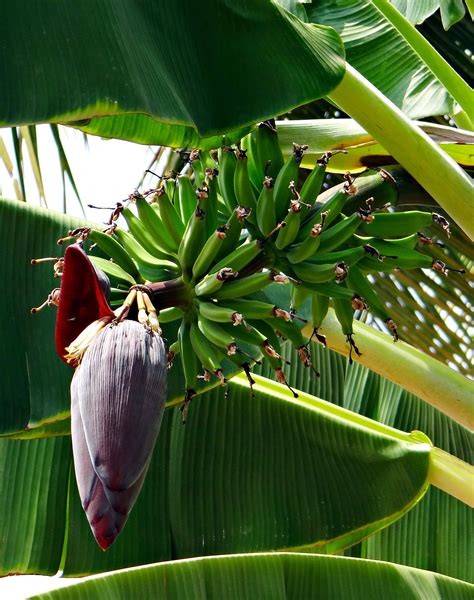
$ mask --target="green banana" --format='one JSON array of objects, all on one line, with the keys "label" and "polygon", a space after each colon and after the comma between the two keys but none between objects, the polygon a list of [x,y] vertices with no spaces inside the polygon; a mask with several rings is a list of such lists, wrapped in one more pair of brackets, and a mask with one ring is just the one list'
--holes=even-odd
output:
[{"label": "green banana", "polygon": [[223,285],[225,281],[235,278],[237,274],[231,269],[224,268],[217,272],[206,275],[200,282],[195,285],[194,289],[196,296],[206,296],[217,293]]},{"label": "green banana", "polygon": [[225,225],[226,231],[226,237],[223,241],[222,245],[215,259],[219,260],[228,255],[238,244],[244,224],[244,219],[249,215],[249,210],[242,207],[236,206],[233,210],[231,215]]},{"label": "green banana", "polygon": [[364,273],[360,270],[358,266],[354,266],[350,270],[347,280],[347,284],[350,288],[364,299],[372,313],[383,321],[391,332],[395,341],[399,340],[396,325],[387,310],[385,305],[371,284],[367,279]]},{"label": "green banana", "polygon": [[355,194],[357,189],[350,173],[344,173],[345,182],[342,187],[336,191],[332,196],[328,198],[324,204],[320,204],[316,203],[309,211],[299,231],[298,240],[305,240],[313,227],[319,219],[322,212],[326,212],[325,227],[327,227],[339,216],[349,197]]},{"label": "green banana", "polygon": [[129,254],[117,240],[110,235],[94,229],[91,229],[87,237],[92,241],[111,258],[118,265],[125,271],[131,275],[137,282],[142,282],[143,279],[138,270],[136,265],[130,257]]},{"label": "green banana", "polygon": [[321,239],[321,234],[327,214],[327,212],[322,212],[320,215],[320,223],[314,224],[307,238],[299,244],[290,248],[287,253],[287,257],[290,263],[295,264],[303,261],[315,255],[319,247]]},{"label": "green banana", "polygon": [[205,202],[205,207],[207,226],[207,232],[209,236],[218,226],[218,202],[217,191],[218,169],[206,169],[205,173],[206,173],[205,185],[207,188],[207,198]]},{"label": "green banana", "polygon": [[209,271],[219,253],[220,250],[226,237],[226,228],[224,226],[216,229],[207,240],[193,264],[192,271],[193,280],[197,280]]},{"label": "green banana", "polygon": [[246,242],[238,247],[227,256],[220,260],[217,264],[212,267],[212,274],[224,268],[230,268],[234,271],[238,272],[245,267],[255,258],[260,254],[264,245],[264,242],[260,240],[254,240],[250,242]]},{"label": "green banana", "polygon": [[255,129],[241,139],[241,146],[242,150],[246,150],[248,159],[247,165],[249,177],[252,184],[256,189],[260,189],[265,175],[264,170],[261,164],[258,156],[257,141],[257,132]]},{"label": "green banana", "polygon": [[[381,238],[394,238],[405,237],[415,233],[426,227],[430,226],[433,222],[438,223],[447,223],[445,219],[436,214],[422,211],[405,211],[403,212],[395,212],[379,213],[375,215],[372,224],[364,223],[360,224],[358,231],[363,234]],[[449,230],[449,224],[441,226],[448,232]]]},{"label": "green banana", "polygon": [[264,320],[249,320],[247,323],[248,326],[258,329],[259,334],[265,336],[265,341],[260,344],[267,356],[271,358],[276,358],[288,364],[291,364],[287,360],[281,357],[281,346],[280,339],[275,330],[275,329]]},{"label": "green banana", "polygon": [[317,330],[321,325],[328,312],[330,299],[329,296],[321,295],[313,292],[312,297],[311,309],[312,321],[313,327]]},{"label": "green banana", "polygon": [[308,205],[312,206],[316,201],[319,194],[320,194],[326,173],[326,169],[330,155],[330,153],[326,153],[318,159],[316,165],[306,179],[300,191],[300,199],[303,205]]},{"label": "green banana", "polygon": [[290,364],[287,360],[282,357],[281,352],[280,343],[277,336],[270,325],[264,321],[258,321],[258,325],[260,329],[267,337],[267,341],[260,345],[264,349],[264,354],[275,373],[278,382],[287,386],[289,390],[293,393],[294,397],[298,397],[298,395],[288,384],[282,369],[283,363]]},{"label": "green banana", "polygon": [[274,195],[275,212],[277,221],[281,220],[287,210],[292,195],[289,187],[291,182],[298,182],[298,177],[300,164],[307,146],[301,146],[297,144],[293,144],[293,152],[280,170],[275,180]]},{"label": "green banana", "polygon": [[293,182],[291,182],[290,187],[293,197],[290,202],[288,213],[283,222],[282,227],[279,231],[275,241],[275,245],[277,249],[281,250],[290,245],[296,238],[298,234],[301,220],[301,203],[299,199],[299,194],[297,193]]},{"label": "green banana", "polygon": [[262,344],[267,342],[267,337],[256,327],[247,323],[244,323],[234,326],[227,324],[223,324],[222,327],[238,341],[251,345],[256,346],[260,348]]},{"label": "green banana", "polygon": [[278,317],[288,321],[291,320],[291,315],[286,311],[277,307],[270,303],[249,299],[236,298],[231,300],[223,300],[219,302],[219,305],[235,311],[246,319],[265,319],[274,317]]},{"label": "green banana", "polygon": [[215,322],[207,319],[202,316],[199,316],[197,321],[199,329],[206,339],[216,346],[225,350],[229,356],[235,354],[237,350],[237,345],[233,336],[227,331]]},{"label": "green banana", "polygon": [[358,246],[335,252],[321,253],[319,252],[306,262],[313,264],[323,264],[344,262],[349,266],[353,265],[366,256],[372,255],[372,246],[366,245],[364,246]]},{"label": "green banana", "polygon": [[[385,240],[374,237],[362,237],[355,234],[352,239],[356,245],[364,245],[368,244],[376,248],[381,254],[386,256],[395,255],[398,248],[405,247],[414,250],[419,242],[423,244],[422,240],[431,240],[419,233],[415,233],[405,237],[391,240]],[[425,242],[426,246],[430,244]]]},{"label": "green banana", "polygon": [[330,227],[326,227],[322,233],[318,250],[319,253],[329,253],[343,244],[351,238],[351,237],[359,227],[361,220],[363,221],[367,218],[371,218],[371,214],[367,217],[366,211],[361,211],[361,210],[347,217],[340,215],[344,218]]},{"label": "green banana", "polygon": [[163,178],[163,186],[166,193],[170,201],[173,206],[175,205],[175,199],[177,198],[176,187],[176,181],[174,177],[169,176]]},{"label": "green banana", "polygon": [[306,261],[292,266],[293,270],[299,280],[300,279],[303,283],[322,283],[331,281],[335,279],[338,283],[344,280],[347,275],[348,267],[344,262],[333,262],[321,264],[315,264],[312,262]]},{"label": "green banana", "polygon": [[229,212],[231,214],[238,205],[238,203],[234,189],[234,176],[237,160],[234,152],[231,147],[225,146],[219,152],[219,186],[222,197]]},{"label": "green banana", "polygon": [[102,270],[107,275],[116,281],[117,285],[121,285],[128,289],[131,285],[136,285],[137,281],[129,273],[125,271],[117,264],[109,260],[91,255],[89,257],[95,266]]},{"label": "green banana", "polygon": [[231,323],[235,325],[242,323],[243,317],[238,311],[233,308],[230,308],[220,303],[218,304],[211,302],[206,302],[200,301],[198,304],[198,308],[200,315],[209,320],[222,323]]},{"label": "green banana", "polygon": [[297,284],[293,284],[291,287],[291,311],[293,315],[298,310],[299,310],[306,300],[310,295],[310,293],[308,290]]},{"label": "green banana", "polygon": [[232,361],[236,366],[244,372],[248,380],[252,396],[253,398],[253,387],[256,383],[251,374],[251,363],[258,362],[261,355],[261,352],[256,358],[245,353],[246,358],[242,358],[239,352],[237,354],[228,356],[228,359]]},{"label": "green banana", "polygon": [[326,336],[319,333],[319,330],[328,312],[330,299],[329,296],[326,296],[315,293],[312,294],[311,310],[313,330],[310,340],[314,336],[322,345],[327,346]]},{"label": "green banana", "polygon": [[248,295],[254,293],[263,289],[275,280],[270,272],[259,272],[234,281],[226,282],[224,286],[220,287],[215,294],[216,299],[230,299]]},{"label": "green banana", "polygon": [[465,269],[458,269],[447,266],[444,262],[425,255],[414,250],[412,256],[401,256],[396,259],[386,258],[382,265],[373,259],[363,259],[360,263],[361,268],[368,271],[390,271],[396,268],[408,269],[419,268],[430,269],[447,276],[449,271],[465,274]]},{"label": "green banana", "polygon": [[158,258],[152,255],[136,241],[136,239],[126,231],[118,227],[114,230],[114,234],[118,239],[128,254],[136,263],[139,271],[144,278],[150,281],[163,281],[167,279],[176,277],[179,271],[177,265],[173,262],[163,258]]},{"label": "green banana", "polygon": [[130,233],[136,240],[148,253],[157,258],[167,258],[168,256],[167,252],[163,250],[153,238],[144,224],[128,207],[123,209],[122,213],[128,225]]},{"label": "green banana", "polygon": [[201,251],[206,241],[206,231],[205,212],[198,206],[192,214],[189,219],[178,249],[178,259],[182,270],[185,277],[191,278],[192,274],[192,268],[195,260]]},{"label": "green banana", "polygon": [[274,204],[273,193],[274,185],[273,180],[269,177],[265,177],[261,191],[257,202],[256,217],[257,225],[263,236],[267,237],[274,231],[276,224],[275,208]]},{"label": "green banana", "polygon": [[197,322],[192,322],[190,328],[190,339],[192,347],[199,361],[204,369],[209,372],[214,374],[220,381],[222,385],[226,382],[221,366],[221,361],[220,356],[215,346],[208,341],[199,328]]},{"label": "green banana", "polygon": [[172,368],[174,359],[180,352],[180,348],[179,339],[178,339],[169,346],[167,354],[167,367],[168,369]]},{"label": "green banana", "polygon": [[346,337],[346,340],[349,345],[349,364],[352,364],[352,352],[354,351],[357,356],[361,356],[361,354],[353,339],[353,320],[354,310],[351,301],[344,299],[338,299],[334,298],[332,302],[335,310],[336,317],[340,324],[343,333]]},{"label": "green banana", "polygon": [[161,187],[157,192],[154,199],[157,205],[157,210],[164,227],[171,237],[173,252],[176,252],[184,233],[185,227],[176,209],[176,206],[172,204],[168,195],[165,191],[165,188]]},{"label": "green banana", "polygon": [[175,321],[183,318],[184,312],[178,307],[174,306],[174,307],[167,308],[159,311],[158,318],[160,323],[167,323]]},{"label": "green banana", "polygon": [[248,159],[244,150],[238,150],[237,155],[237,162],[234,174],[234,191],[239,205],[251,209],[251,214],[247,217],[250,223],[256,223],[255,212],[257,204],[257,200],[255,192],[249,177],[247,165]]},{"label": "green banana", "polygon": [[201,187],[204,181],[205,177],[205,169],[203,163],[201,159],[199,150],[192,150],[189,157],[189,163],[192,171],[194,175],[194,183],[196,188]]},{"label": "green banana", "polygon": [[178,338],[180,350],[179,353],[183,370],[185,386],[185,391],[184,406],[182,407],[183,417],[183,422],[190,401],[196,394],[196,381],[199,369],[196,355],[193,350],[190,337],[191,324],[183,319],[178,330]]},{"label": "green banana", "polygon": [[272,318],[265,321],[274,328],[280,335],[289,340],[297,351],[300,360],[305,367],[312,367],[311,357],[307,345],[307,341],[299,328],[294,321],[283,321],[278,319]]},{"label": "green banana", "polygon": [[275,179],[284,164],[284,158],[278,140],[278,136],[275,124],[275,120],[271,119],[260,123],[256,132],[256,141],[258,158],[262,172],[271,178]]},{"label": "green banana", "polygon": [[187,175],[181,175],[178,179],[178,203],[181,220],[184,224],[188,223],[191,216],[196,211],[197,201],[196,195],[191,181]]},{"label": "green banana", "polygon": [[408,269],[417,268],[422,268],[427,269],[436,268],[436,266],[433,267],[434,263],[437,264],[432,257],[411,249],[401,247],[396,250],[397,254],[396,256],[392,255],[388,256],[381,262],[371,257],[366,257],[360,261],[359,265],[363,270],[378,272],[383,272],[392,271],[397,268],[404,268]]},{"label": "green banana", "polygon": [[175,252],[176,248],[173,239],[171,235],[157,213],[145,199],[143,196],[138,196],[135,201],[140,219],[147,228],[149,232],[156,241],[158,246],[162,248],[164,252],[171,253]]},{"label": "green banana", "polygon": [[307,341],[298,327],[293,320],[287,321],[280,319],[272,318],[268,318],[264,321],[269,324],[275,331],[280,333],[283,337],[288,339],[296,348],[306,345]]},{"label": "green banana", "polygon": [[313,283],[305,281],[302,281],[300,285],[310,291],[329,298],[347,298],[352,299],[354,294],[350,290],[335,283],[331,282]]}]

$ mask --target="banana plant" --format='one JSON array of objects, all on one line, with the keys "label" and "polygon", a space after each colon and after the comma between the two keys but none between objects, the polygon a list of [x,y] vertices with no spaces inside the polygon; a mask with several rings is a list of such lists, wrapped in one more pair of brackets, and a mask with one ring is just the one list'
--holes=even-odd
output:
[{"label": "banana plant", "polygon": [[[0,448],[4,487],[0,495],[3,506],[1,573],[63,573],[69,577],[127,569],[56,592],[52,595],[113,594],[114,586],[158,598],[166,577],[167,593],[177,597],[188,591],[203,598],[225,589],[239,598],[255,590],[304,597],[317,587],[331,597],[356,597],[370,589],[394,596],[429,589],[432,596],[470,597],[472,590],[468,557],[469,449],[472,397],[467,379],[423,353],[353,321],[354,311],[370,307],[398,339],[391,308],[373,293],[371,275],[387,268],[434,268],[436,277],[464,266],[446,263],[415,246],[436,225],[442,235],[450,229],[445,215],[421,210],[387,212],[383,198],[364,198],[346,214],[346,200],[359,196],[358,184],[350,174],[330,194],[319,195],[331,155],[323,154],[302,183],[305,140],[296,140],[289,153],[282,153],[272,115],[326,94],[350,114],[469,232],[469,182],[459,166],[344,60],[341,37],[325,23],[327,3],[283,3],[294,15],[272,2],[249,3],[238,9],[224,0],[187,12],[170,1],[145,15],[138,5],[79,6],[77,22],[94,26],[111,18],[121,37],[95,36],[103,50],[92,82],[86,47],[73,35],[68,46],[77,74],[85,77],[87,94],[79,104],[71,88],[35,104],[21,102],[12,73],[26,87],[33,85],[20,67],[21,39],[6,67],[12,84],[0,117],[6,126],[42,121],[67,123],[94,134],[191,147],[221,148],[217,154],[189,152],[177,180],[169,176],[152,192],[135,193],[113,210],[106,228],[11,201],[0,201],[3,280],[14,283],[3,299],[7,338],[16,341],[2,350],[3,380]],[[443,78],[433,55],[411,52],[411,66],[441,93],[420,112],[413,98],[400,107],[416,118],[464,107],[463,124],[470,125],[466,89],[449,73]],[[56,63],[49,44],[35,37],[39,22],[58,23],[58,35],[65,35],[64,3],[37,12],[11,6],[6,22],[22,22],[37,42],[39,68],[50,70],[52,91],[68,62]],[[363,10],[407,46],[416,45],[407,24],[379,2],[338,2],[342,11]],[[213,17],[227,26],[211,30],[203,42],[199,19],[207,19],[212,4]],[[169,69],[177,46],[189,52],[184,71]],[[230,28],[239,32],[239,63],[224,37]],[[139,26],[143,41],[125,53],[117,41],[136,37]],[[166,340],[169,366],[167,396],[163,382],[164,363],[161,340]],[[55,326],[54,307],[33,317],[28,312],[45,298],[44,306],[59,305]],[[140,52],[156,56],[152,73],[144,71]],[[433,163],[417,172],[416,159],[422,148]],[[443,545],[443,539],[453,522],[458,523],[457,540]],[[123,56],[120,68],[108,72],[111,56]],[[408,535],[419,552],[400,549]],[[366,558],[389,559],[393,564],[377,567]],[[464,204],[455,206],[449,196],[457,190]],[[345,552],[355,558],[309,556]],[[142,358],[138,350],[146,344],[156,348]],[[140,85],[122,86],[131,72]],[[380,129],[382,116],[398,133]],[[278,94],[269,82],[286,80]],[[205,55],[218,61],[211,70],[205,63]],[[163,563],[132,572],[127,567]],[[226,99],[229,88],[241,109]],[[127,337],[131,354],[119,351]],[[63,257],[56,241],[68,246]],[[154,86],[158,73],[166,85]],[[322,26],[310,24],[319,13]],[[395,90],[383,89],[396,102]]]}]

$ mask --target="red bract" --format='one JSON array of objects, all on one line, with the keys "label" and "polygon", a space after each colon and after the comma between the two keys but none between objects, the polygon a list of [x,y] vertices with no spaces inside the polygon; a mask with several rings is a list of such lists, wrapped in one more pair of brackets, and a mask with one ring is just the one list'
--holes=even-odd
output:
[{"label": "red bract", "polygon": [[70,345],[85,328],[94,321],[105,316],[114,316],[107,299],[96,269],[80,245],[74,244],[65,249],[63,273],[61,280],[60,297],[57,315],[55,336],[57,353],[65,362],[66,347]]}]

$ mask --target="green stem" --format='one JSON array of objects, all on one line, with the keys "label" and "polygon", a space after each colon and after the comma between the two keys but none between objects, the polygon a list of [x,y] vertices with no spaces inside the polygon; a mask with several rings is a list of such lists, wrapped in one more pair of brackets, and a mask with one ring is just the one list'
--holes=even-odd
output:
[{"label": "green stem", "polygon": [[474,467],[438,448],[433,447],[430,453],[430,465],[428,475],[428,482],[473,508],[474,506]]},{"label": "green stem", "polygon": [[429,68],[435,76],[444,86],[449,93],[461,107],[466,114],[468,121],[462,126],[473,131],[474,115],[474,94],[469,86],[449,64],[402,14],[387,0],[372,0],[372,2],[383,15],[387,19],[391,22],[398,31]]},{"label": "green stem", "polygon": [[418,127],[411,122],[398,108],[352,67],[348,64],[342,83],[330,95],[331,99],[361,124],[431,195],[465,232],[470,238],[474,239],[474,214],[473,187],[471,179],[453,160]]},{"label": "green stem", "polygon": [[180,277],[176,279],[153,283],[149,283],[146,287],[152,291],[152,301],[157,311],[176,306],[185,310],[191,305],[191,298],[188,285]]},{"label": "green stem", "polygon": [[[409,391],[469,429],[473,429],[474,385],[467,378],[426,354],[403,342],[394,343],[389,335],[381,333],[371,327],[359,322],[354,322],[354,332],[357,345],[362,353],[362,357],[355,357],[356,361]],[[328,347],[347,357],[348,347],[334,312],[331,308],[320,329],[327,339]],[[312,327],[308,324],[302,332],[310,338]]]}]

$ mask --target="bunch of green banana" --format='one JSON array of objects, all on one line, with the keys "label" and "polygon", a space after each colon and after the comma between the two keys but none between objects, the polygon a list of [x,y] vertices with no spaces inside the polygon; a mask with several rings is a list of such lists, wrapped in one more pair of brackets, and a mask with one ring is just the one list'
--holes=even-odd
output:
[{"label": "bunch of green banana", "polygon": [[[306,179],[299,166],[307,146],[295,143],[291,155],[285,159],[280,148],[274,120],[262,122],[234,148],[227,145],[211,155],[195,151],[183,153],[182,170],[174,180],[164,174],[157,189],[132,193],[124,203],[118,203],[105,231],[90,229],[73,231],[71,237],[91,240],[108,258],[92,258],[110,278],[119,303],[130,286],[141,285],[153,302],[159,323],[179,322],[178,334],[168,339],[168,364],[179,358],[184,372],[185,406],[199,390],[200,382],[214,379],[221,384],[239,367],[249,375],[252,363],[268,359],[279,381],[285,381],[280,345],[282,338],[294,345],[304,366],[312,367],[307,342],[302,335],[297,311],[309,299],[315,338],[324,344],[323,320],[332,303],[348,343],[349,357],[360,354],[352,331],[353,312],[368,309],[385,322],[396,340],[398,336],[395,323],[372,286],[370,273],[409,268],[429,268],[446,275],[450,267],[423,252],[432,242],[426,230],[434,224],[449,234],[449,224],[442,216],[421,211],[394,211],[380,192],[379,178],[374,178],[363,203],[358,199],[358,181],[349,173],[344,174],[344,184],[321,194],[331,153],[324,153]],[[277,307],[265,300],[265,287],[277,284],[291,286],[291,305]]]}]

